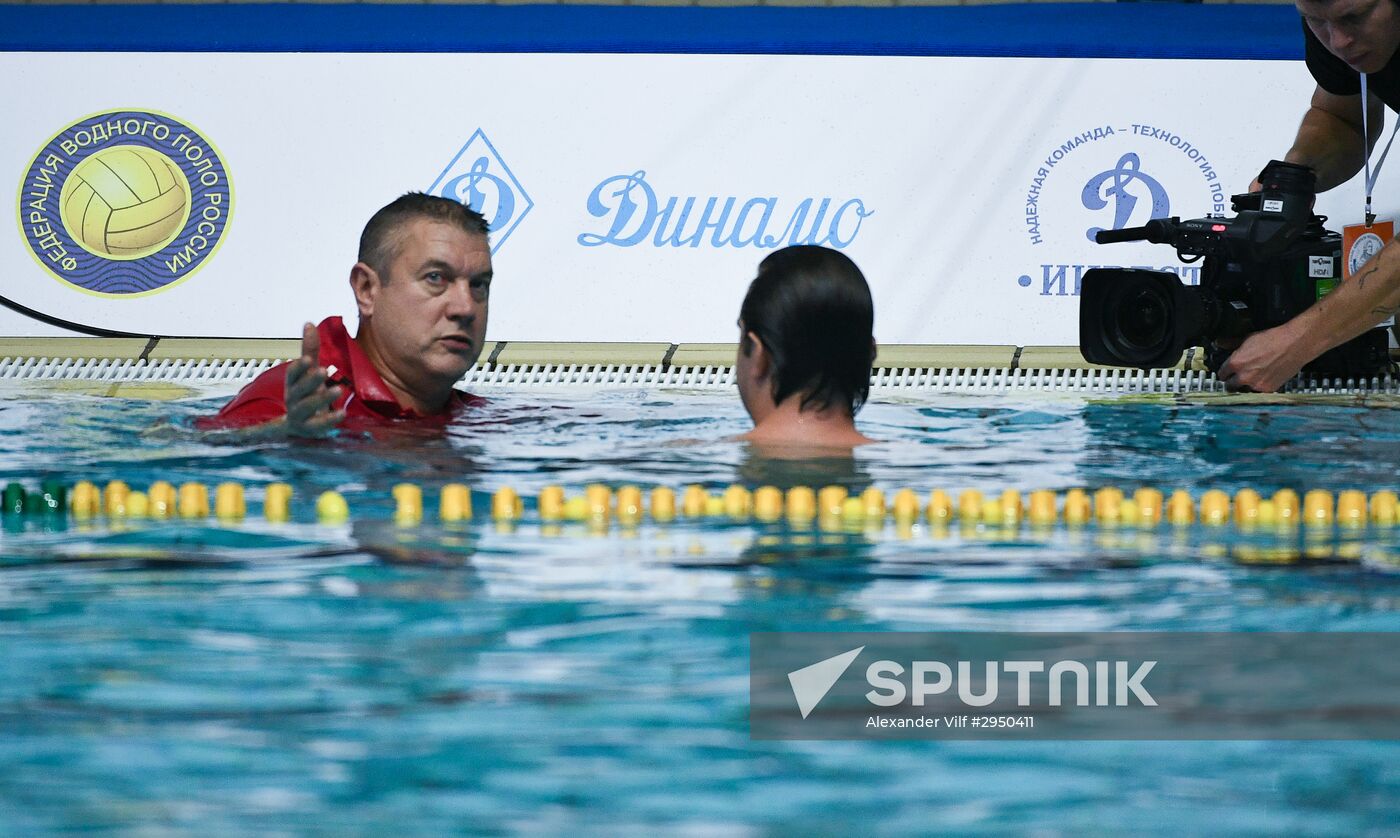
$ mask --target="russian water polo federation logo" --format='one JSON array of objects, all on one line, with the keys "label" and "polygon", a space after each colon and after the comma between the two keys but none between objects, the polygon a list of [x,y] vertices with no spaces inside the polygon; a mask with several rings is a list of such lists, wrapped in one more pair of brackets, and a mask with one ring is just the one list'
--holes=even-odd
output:
[{"label": "russian water polo federation logo", "polygon": [[491,235],[491,253],[496,253],[533,207],[533,201],[482,130],[478,128],[428,189],[427,193],[467,204],[486,219]]},{"label": "russian water polo federation logo", "polygon": [[146,110],[119,110],[86,117],[65,128],[40,149],[31,162],[21,184],[18,209],[21,231],[38,263],[58,279],[82,291],[106,296],[127,297],[159,292],[189,277],[212,257],[223,240],[232,208],[232,190],[225,164],[214,145],[190,125],[170,115]]}]

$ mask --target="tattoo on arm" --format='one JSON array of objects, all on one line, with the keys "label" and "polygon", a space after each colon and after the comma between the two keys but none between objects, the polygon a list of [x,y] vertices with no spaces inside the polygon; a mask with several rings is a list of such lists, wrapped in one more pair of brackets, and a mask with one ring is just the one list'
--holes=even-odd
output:
[{"label": "tattoo on arm", "polygon": [[1378,270],[1378,265],[1372,265],[1357,277],[1357,284],[1358,288],[1364,288],[1367,279]]}]

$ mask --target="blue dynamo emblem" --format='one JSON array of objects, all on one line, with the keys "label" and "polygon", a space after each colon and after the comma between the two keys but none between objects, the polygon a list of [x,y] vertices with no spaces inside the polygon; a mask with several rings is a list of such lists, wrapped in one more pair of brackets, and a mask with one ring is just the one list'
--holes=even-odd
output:
[{"label": "blue dynamo emblem", "polygon": [[497,252],[534,206],[533,201],[482,130],[478,129],[428,189],[429,193],[466,204],[485,217],[491,232],[491,253]]},{"label": "blue dynamo emblem", "polygon": [[[1021,288],[1038,288],[1041,296],[1079,296],[1082,277],[1087,270],[1105,266],[1103,259],[1123,258],[1120,251],[1100,250],[1093,240],[1102,229],[1119,230],[1170,216],[1173,203],[1201,203],[1206,212],[1221,214],[1228,208],[1225,184],[1209,158],[1193,142],[1172,130],[1142,123],[1108,124],[1090,127],[1071,135],[1047,153],[1025,186],[1023,225],[1029,245],[1047,250],[1034,259],[1039,263],[1014,278]],[[1201,266],[1173,260],[1169,264],[1153,263],[1161,271],[1174,272],[1187,285],[1197,285]]]},{"label": "blue dynamo emblem", "polygon": [[[1138,198],[1128,190],[1127,186],[1135,180],[1140,180],[1147,190],[1151,205],[1151,212],[1143,220],[1168,217],[1170,213],[1170,203],[1166,191],[1160,182],[1140,170],[1140,160],[1137,154],[1129,152],[1121,156],[1115,168],[1097,174],[1086,183],[1081,196],[1083,205],[1088,210],[1101,210],[1107,207],[1112,198],[1114,210],[1113,230],[1119,230],[1129,226]],[[1093,242],[1101,227],[1091,227],[1086,232],[1087,238]]]},{"label": "blue dynamo emblem", "polygon": [[21,232],[37,262],[50,274],[73,288],[100,296],[131,297],[160,292],[188,278],[213,257],[224,237],[232,210],[232,189],[225,163],[213,143],[181,119],[155,111],[123,109],[88,116],[64,128],[41,148],[28,166],[19,189],[18,216]]}]

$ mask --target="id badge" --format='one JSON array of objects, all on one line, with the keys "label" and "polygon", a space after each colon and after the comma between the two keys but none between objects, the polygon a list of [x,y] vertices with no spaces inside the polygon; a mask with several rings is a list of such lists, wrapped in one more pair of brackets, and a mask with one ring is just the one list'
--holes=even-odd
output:
[{"label": "id badge", "polygon": [[[1358,224],[1347,225],[1343,229],[1342,254],[1343,281],[1357,275],[1364,267],[1394,236],[1394,221],[1376,221],[1372,225]],[[1394,316],[1378,324],[1378,327],[1387,327],[1395,325]],[[1318,294],[1319,298],[1332,288],[1322,289],[1323,282],[1318,281]]]}]

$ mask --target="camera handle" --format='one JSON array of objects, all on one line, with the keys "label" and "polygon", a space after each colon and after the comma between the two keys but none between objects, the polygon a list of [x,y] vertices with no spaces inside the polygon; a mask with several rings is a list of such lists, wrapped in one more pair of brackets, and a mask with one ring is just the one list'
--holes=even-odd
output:
[{"label": "camera handle", "polygon": [[1117,230],[1100,230],[1095,235],[1095,241],[1100,244],[1125,242],[1145,240],[1147,236],[1146,227],[1129,227]]},{"label": "camera handle", "polygon": [[1129,227],[1117,230],[1099,230],[1095,235],[1095,241],[1100,244],[1139,241],[1148,241],[1154,243],[1170,243],[1170,232],[1177,219],[1170,219],[1153,219],[1143,226],[1135,227]]}]

